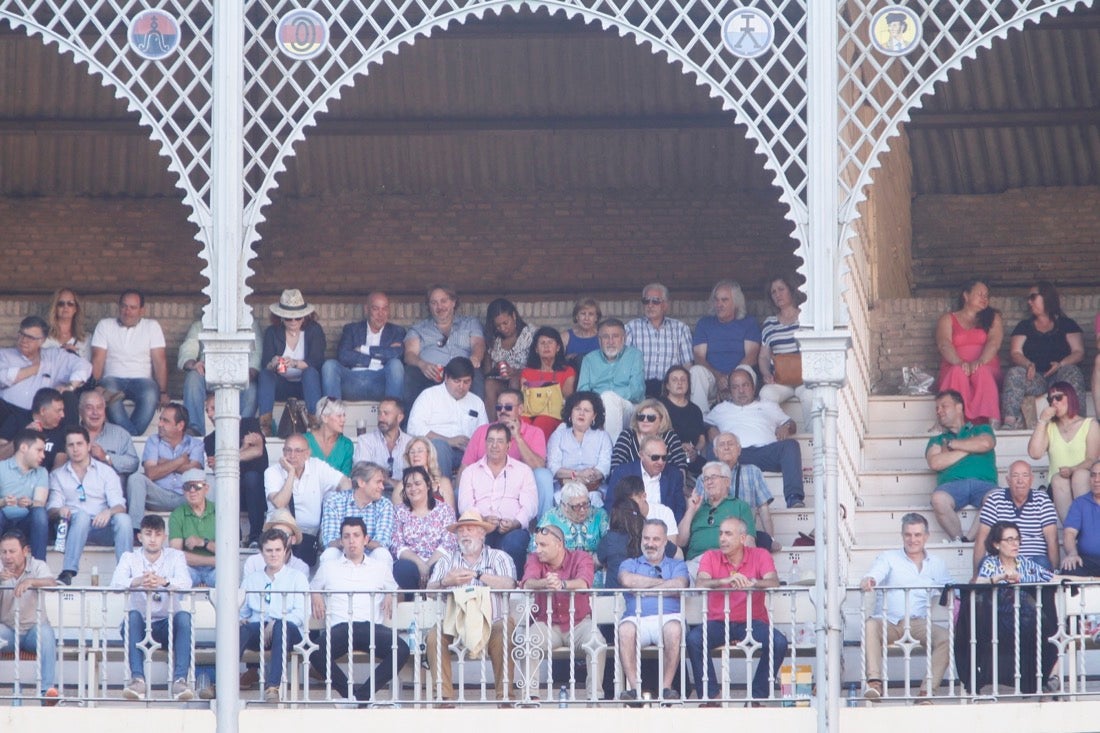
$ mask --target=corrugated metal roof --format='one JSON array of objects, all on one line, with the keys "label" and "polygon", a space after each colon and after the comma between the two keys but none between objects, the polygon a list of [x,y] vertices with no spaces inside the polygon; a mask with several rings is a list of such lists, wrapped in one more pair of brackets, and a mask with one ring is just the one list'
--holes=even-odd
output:
[{"label": "corrugated metal roof", "polygon": [[1047,19],[992,45],[940,84],[921,110],[915,111],[908,129],[913,165],[913,194],[983,194],[1028,187],[1100,185],[1100,43],[1100,9],[1084,9],[1067,16]]}]

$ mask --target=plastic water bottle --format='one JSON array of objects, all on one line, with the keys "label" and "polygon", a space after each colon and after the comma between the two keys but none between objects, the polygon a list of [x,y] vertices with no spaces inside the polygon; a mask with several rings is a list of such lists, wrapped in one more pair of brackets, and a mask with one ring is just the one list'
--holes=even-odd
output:
[{"label": "plastic water bottle", "polygon": [[858,688],[856,682],[850,682],[847,687],[847,707],[858,707]]},{"label": "plastic water bottle", "polygon": [[558,697],[558,708],[568,708],[569,696],[567,685],[562,684],[559,690]]},{"label": "plastic water bottle", "polygon": [[66,546],[66,540],[69,523],[68,519],[63,519],[58,522],[54,547],[55,551],[63,553]]},{"label": "plastic water bottle", "polygon": [[792,563],[788,575],[788,585],[797,585],[801,580],[801,574],[798,563],[797,557],[792,558]]}]

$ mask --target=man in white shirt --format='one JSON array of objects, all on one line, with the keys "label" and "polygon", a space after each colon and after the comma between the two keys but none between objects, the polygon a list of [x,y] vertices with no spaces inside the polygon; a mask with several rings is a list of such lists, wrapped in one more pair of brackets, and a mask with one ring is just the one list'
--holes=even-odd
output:
[{"label": "man in white shirt", "polygon": [[[385,687],[406,662],[410,653],[408,645],[386,624],[392,617],[394,595],[375,591],[394,591],[398,588],[392,572],[392,563],[365,554],[367,532],[361,517],[346,517],[341,526],[342,557],[321,565],[311,584],[313,618],[325,622],[328,628],[319,635],[319,647],[310,657],[311,666],[331,684],[331,689],[349,699],[348,677],[334,662],[349,653],[349,622],[351,650],[370,654],[379,661],[370,679],[358,684],[352,692],[356,700],[369,703],[374,697],[375,692]],[[317,591],[335,591],[330,596]]]},{"label": "man in white shirt", "polygon": [[413,437],[400,429],[401,424],[404,420],[405,413],[399,399],[388,397],[380,401],[378,408],[377,429],[358,436],[353,457],[353,462],[365,461],[375,463],[386,468],[387,477],[386,484],[391,491],[402,479],[405,467],[404,454]]},{"label": "man in white shirt", "polygon": [[70,426],[65,433],[65,450],[69,460],[50,474],[47,510],[51,518],[69,521],[62,570],[57,579],[61,584],[70,585],[79,568],[80,557],[87,543],[114,545],[116,564],[133,546],[133,527],[126,505],[119,477],[110,466],[91,457],[89,433],[82,426]]},{"label": "man in white shirt", "polygon": [[181,610],[180,597],[171,591],[191,588],[191,578],[183,552],[165,546],[167,535],[164,519],[157,515],[147,515],[141,520],[139,537],[142,545],[141,549],[126,553],[117,563],[111,582],[112,588],[133,590],[127,596],[128,619],[122,626],[129,664],[130,680],[122,694],[125,699],[138,700],[145,698],[147,690],[145,671],[146,653],[153,653],[141,644],[145,637],[147,624],[151,626],[150,635],[160,646],[168,646],[170,622],[172,645],[169,656],[172,672],[171,696],[176,700],[185,701],[194,699],[194,693],[187,681],[191,657],[192,624],[190,612]]},{"label": "man in white shirt", "polygon": [[949,634],[946,628],[931,623],[930,614],[931,600],[939,596],[941,588],[952,580],[943,561],[924,551],[929,535],[927,519],[918,513],[907,513],[901,518],[903,549],[883,552],[876,558],[867,574],[861,581],[861,590],[869,592],[879,585],[894,586],[891,590],[876,592],[875,610],[865,625],[865,647],[867,687],[863,695],[870,700],[878,700],[883,696],[882,663],[884,644],[889,645],[906,636],[918,642],[931,653],[927,679],[920,692],[920,698],[928,698],[940,684],[949,665]]},{"label": "man in white shirt", "polygon": [[471,361],[464,357],[455,357],[445,366],[443,383],[427,389],[420,393],[412,407],[408,423],[408,431],[411,436],[425,437],[432,441],[437,450],[439,467],[443,475],[449,478],[453,476],[455,466],[459,465],[466,447],[476,428],[487,422],[486,408],[480,397],[470,392],[473,381],[474,367]]},{"label": "man in white shirt", "polygon": [[750,366],[738,365],[729,375],[730,396],[728,400],[719,403],[706,414],[704,421],[708,426],[708,439],[713,441],[721,431],[734,434],[742,445],[741,459],[743,463],[754,465],[765,471],[778,471],[782,473],[784,494],[788,508],[805,508],[800,446],[792,437],[796,431],[796,425],[775,402],[757,400],[755,375]]},{"label": "man in white shirt", "polygon": [[[98,323],[91,341],[92,353],[92,374],[108,394],[108,417],[111,422],[119,425],[135,436],[144,434],[158,406],[162,407],[168,404],[168,376],[164,335],[158,321],[144,318],[145,298],[141,292],[127,289],[119,297],[119,317],[103,319]],[[132,400],[134,405],[133,414],[126,413],[121,397]]]},{"label": "man in white shirt", "polygon": [[293,553],[311,567],[317,562],[318,542],[324,496],[331,490],[349,490],[352,484],[349,478],[320,459],[312,457],[306,437],[295,433],[286,439],[283,449],[283,455],[277,464],[269,467],[264,474],[265,492],[271,509],[290,509],[303,534],[303,540],[294,546]]}]

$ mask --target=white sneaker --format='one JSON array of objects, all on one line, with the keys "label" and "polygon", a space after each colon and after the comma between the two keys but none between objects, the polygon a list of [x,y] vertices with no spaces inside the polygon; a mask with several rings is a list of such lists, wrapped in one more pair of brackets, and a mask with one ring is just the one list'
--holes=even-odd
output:
[{"label": "white sneaker", "polygon": [[122,694],[123,698],[130,700],[140,700],[145,698],[147,689],[145,679],[136,677],[131,680],[129,685],[123,689]]},{"label": "white sneaker", "polygon": [[192,700],[195,696],[195,694],[184,679],[177,679],[172,686],[172,694],[177,701],[187,701]]}]

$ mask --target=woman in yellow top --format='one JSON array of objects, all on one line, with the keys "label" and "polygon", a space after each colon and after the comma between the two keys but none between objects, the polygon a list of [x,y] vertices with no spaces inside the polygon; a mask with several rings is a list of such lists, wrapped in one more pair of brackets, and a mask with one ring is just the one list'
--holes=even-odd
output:
[{"label": "woman in yellow top", "polygon": [[1064,521],[1072,500],[1089,491],[1089,468],[1100,456],[1100,428],[1095,419],[1080,414],[1080,401],[1076,390],[1067,382],[1060,381],[1051,385],[1047,393],[1048,407],[1041,412],[1028,444],[1028,454],[1033,459],[1038,459],[1048,452],[1050,463],[1049,472],[1052,497],[1060,522]]}]

